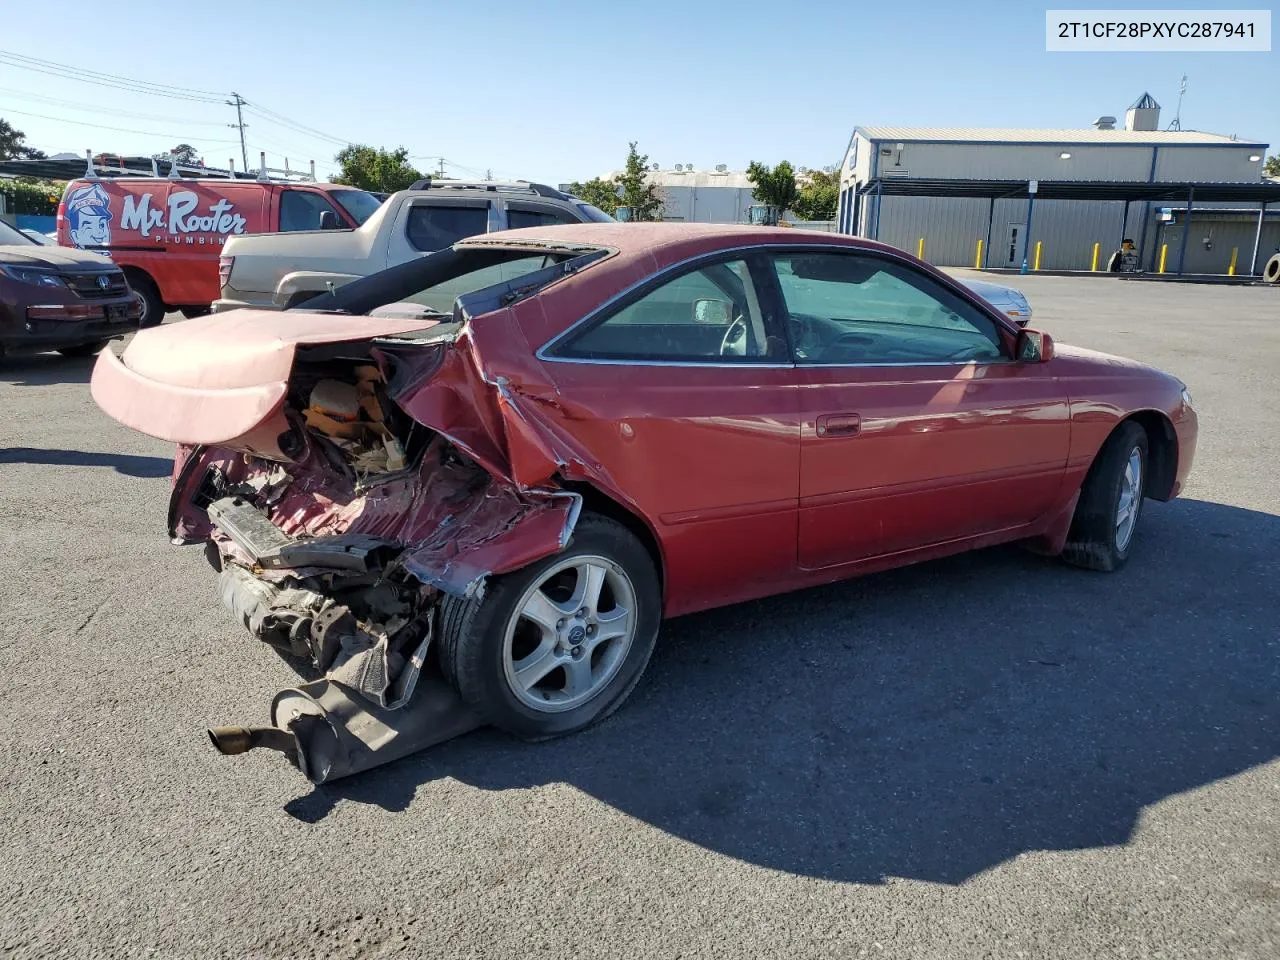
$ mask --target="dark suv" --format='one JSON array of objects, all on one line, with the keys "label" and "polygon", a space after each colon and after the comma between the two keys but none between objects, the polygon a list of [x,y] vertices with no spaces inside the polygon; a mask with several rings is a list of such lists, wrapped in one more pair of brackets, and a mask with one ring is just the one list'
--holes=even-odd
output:
[{"label": "dark suv", "polygon": [[38,244],[8,224],[0,220],[0,357],[12,352],[55,350],[67,356],[83,356],[98,352],[109,340],[138,330],[141,305],[129,287],[122,271],[110,260],[101,255],[64,247]]}]

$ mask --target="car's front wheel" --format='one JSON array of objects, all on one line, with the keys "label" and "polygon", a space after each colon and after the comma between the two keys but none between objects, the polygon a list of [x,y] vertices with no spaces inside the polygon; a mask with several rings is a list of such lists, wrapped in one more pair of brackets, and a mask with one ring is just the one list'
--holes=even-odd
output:
[{"label": "car's front wheel", "polygon": [[1062,557],[1073,564],[1101,571],[1115,571],[1127,561],[1141,514],[1146,487],[1148,456],[1148,437],[1140,424],[1130,421],[1120,425],[1105,442],[1086,476]]},{"label": "car's front wheel", "polygon": [[639,680],[653,650],[661,616],[661,593],[656,568],[645,546],[623,526],[603,516],[583,514],[566,549],[560,553],[489,582],[482,600],[450,598],[443,604],[439,653],[443,671],[466,701],[477,708],[489,723],[525,739],[541,739],[575,732],[609,715],[624,701]]}]

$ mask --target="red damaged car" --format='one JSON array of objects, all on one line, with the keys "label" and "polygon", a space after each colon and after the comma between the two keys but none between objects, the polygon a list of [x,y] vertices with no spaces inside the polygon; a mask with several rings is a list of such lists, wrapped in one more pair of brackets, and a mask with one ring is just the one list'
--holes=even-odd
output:
[{"label": "red damaged car", "polygon": [[896,249],[855,238],[736,226],[586,223],[489,234],[366,278],[284,313],[242,310],[140,332],[120,357],[105,351],[93,374],[94,399],[122,424],[179,444],[169,521],[173,539],[206,543],[224,602],[258,637],[324,671],[321,688],[277,696],[272,727],[214,737],[226,753],[262,744],[287,751],[317,781],[372,764],[350,756],[392,730],[400,739],[391,756],[442,737],[444,708],[415,705],[444,696],[459,729],[487,722],[528,739],[574,732],[614,711],[639,681],[664,618],[1012,540],[1097,570],[1115,570],[1129,557],[1144,498],[1174,498],[1192,465],[1198,421],[1181,381],[1137,362],[1061,345],[1013,322],[947,276]]}]

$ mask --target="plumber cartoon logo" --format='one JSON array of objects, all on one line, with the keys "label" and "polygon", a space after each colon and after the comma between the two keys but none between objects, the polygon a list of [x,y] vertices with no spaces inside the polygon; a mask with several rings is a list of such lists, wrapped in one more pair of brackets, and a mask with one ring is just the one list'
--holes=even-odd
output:
[{"label": "plumber cartoon logo", "polygon": [[66,217],[68,221],[70,238],[75,247],[82,248],[104,247],[110,244],[111,236],[110,223],[112,219],[109,196],[100,184],[92,183],[77,188],[69,193],[66,199]]}]

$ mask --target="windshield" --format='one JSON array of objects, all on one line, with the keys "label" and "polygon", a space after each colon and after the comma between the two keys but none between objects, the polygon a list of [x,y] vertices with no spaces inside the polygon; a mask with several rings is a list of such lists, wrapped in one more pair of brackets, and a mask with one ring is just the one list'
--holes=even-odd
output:
[{"label": "windshield", "polygon": [[380,200],[368,192],[360,190],[340,190],[330,194],[358,224],[363,224],[378,208],[381,204]]},{"label": "windshield", "polygon": [[35,242],[2,220],[0,220],[0,244],[31,245],[35,245]]},{"label": "windshield", "polygon": [[588,203],[581,201],[575,199],[575,203],[581,213],[585,215],[588,221],[593,222],[615,222],[613,217],[596,207]]}]

